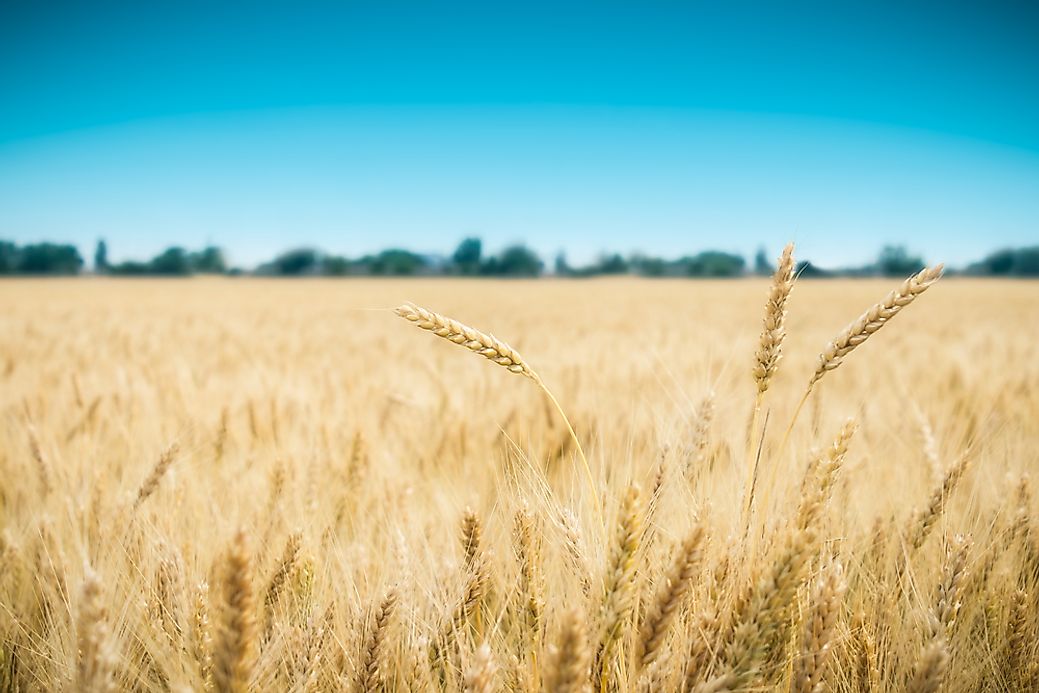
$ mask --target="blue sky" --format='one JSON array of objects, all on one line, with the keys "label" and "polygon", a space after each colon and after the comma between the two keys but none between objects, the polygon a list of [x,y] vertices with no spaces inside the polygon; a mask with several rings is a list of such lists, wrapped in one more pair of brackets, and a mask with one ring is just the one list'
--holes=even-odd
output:
[{"label": "blue sky", "polygon": [[437,3],[0,3],[0,237],[25,242],[47,239],[76,242],[88,255],[97,237],[106,237],[115,259],[151,254],[170,244],[220,243],[237,263],[250,265],[292,245],[309,244],[352,255],[393,245],[448,252],[463,235],[480,235],[491,249],[522,240],[549,256],[562,249],[579,262],[608,249],[674,255],[710,247],[751,254],[760,244],[775,252],[791,237],[802,254],[824,265],[861,262],[887,242],[904,243],[934,260],[962,263],[997,247],[1039,242],[1039,11],[1025,3],[615,3],[571,4]]}]

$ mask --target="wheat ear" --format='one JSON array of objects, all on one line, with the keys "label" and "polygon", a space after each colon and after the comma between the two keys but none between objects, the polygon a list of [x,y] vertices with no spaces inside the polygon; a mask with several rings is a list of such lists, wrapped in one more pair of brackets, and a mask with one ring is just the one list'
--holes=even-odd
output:
[{"label": "wheat ear", "polygon": [[601,520],[601,512],[596,484],[582,446],[570,421],[556,398],[537,373],[533,370],[516,350],[493,336],[465,325],[453,319],[410,303],[405,303],[395,309],[396,314],[420,328],[465,348],[488,359],[514,373],[523,375],[535,382],[553,404],[566,425],[582,462],[596,510]]},{"label": "wheat ear", "polygon": [[85,693],[107,693],[116,689],[113,673],[113,662],[108,649],[109,645],[107,628],[105,622],[105,610],[101,603],[101,582],[92,571],[88,571],[81,590],[81,602],[77,627],[78,651],[78,661],[75,690]]},{"label": "wheat ear", "polygon": [[386,642],[390,624],[397,602],[397,592],[391,589],[383,599],[372,614],[368,632],[365,642],[361,665],[358,671],[358,690],[364,693],[371,693],[381,690],[384,684],[382,666],[386,648]]},{"label": "wheat ear", "polygon": [[255,635],[254,595],[251,562],[244,531],[239,531],[227,555],[221,585],[220,624],[214,655],[213,682],[218,693],[243,693],[249,689],[256,644]]},{"label": "wheat ear", "polygon": [[636,662],[637,669],[650,666],[660,656],[664,641],[672,625],[676,621],[684,600],[690,589],[695,571],[700,563],[703,542],[705,533],[703,527],[698,525],[689,535],[678,549],[675,559],[645,617],[640,630],[639,646]]},{"label": "wheat ear", "polygon": [[272,611],[277,602],[285,583],[297,564],[302,546],[302,532],[298,530],[291,534],[287,540],[282,556],[275,570],[270,577],[265,593],[264,604],[267,613],[266,617],[268,628],[273,618]]},{"label": "wheat ear", "polygon": [[753,373],[757,389],[748,427],[746,444],[745,461],[748,476],[744,488],[745,507],[744,514],[750,514],[751,489],[756,472],[756,458],[754,454],[754,444],[759,416],[764,397],[775,374],[782,356],[782,347],[786,334],[785,328],[786,304],[794,284],[794,272],[793,243],[788,243],[778,260],[766,302],[763,327],[755,357]]},{"label": "wheat ear", "polygon": [[762,332],[760,336],[758,349],[755,355],[755,362],[753,373],[756,383],[759,397],[767,391],[771,380],[777,371],[782,355],[782,345],[786,335],[785,328],[786,304],[793,287],[795,277],[794,272],[793,243],[789,243],[784,249],[779,259],[766,302],[766,306]]},{"label": "wheat ear", "polygon": [[908,693],[936,693],[940,689],[949,658],[948,649],[944,639],[939,637],[931,641],[922,651],[913,677],[908,687]]},{"label": "wheat ear", "polygon": [[612,655],[617,644],[623,637],[628,617],[631,613],[636,569],[635,555],[641,538],[642,520],[640,497],[638,486],[630,486],[622,503],[617,531],[604,582],[604,593],[600,620],[601,632],[594,670],[603,693],[607,690]]},{"label": "wheat ear", "polygon": [[842,598],[847,588],[842,566],[838,561],[834,560],[824,566],[812,592],[809,613],[804,623],[800,656],[795,663],[792,690],[796,693],[822,693],[829,658],[833,644],[833,635]]},{"label": "wheat ear", "polygon": [[161,480],[175,460],[178,450],[177,444],[173,443],[162,452],[157,462],[149,474],[140,487],[132,508],[136,509],[155,492]]},{"label": "wheat ear", "polygon": [[497,666],[494,661],[492,652],[488,643],[484,642],[477,650],[474,655],[473,660],[464,677],[464,687],[465,693],[492,693],[495,687],[495,679],[497,671]]},{"label": "wheat ear", "polygon": [[589,655],[587,645],[586,631],[580,612],[574,608],[564,614],[558,644],[552,653],[544,688],[550,693],[585,693],[589,688]]},{"label": "wheat ear", "polygon": [[907,279],[896,289],[890,292],[885,299],[872,307],[844,329],[824,350],[819,357],[817,366],[796,409],[780,446],[782,450],[805,403],[816,385],[826,373],[839,367],[847,355],[885,325],[904,308],[913,302],[942,276],[944,265],[940,264],[933,267],[925,268]]}]

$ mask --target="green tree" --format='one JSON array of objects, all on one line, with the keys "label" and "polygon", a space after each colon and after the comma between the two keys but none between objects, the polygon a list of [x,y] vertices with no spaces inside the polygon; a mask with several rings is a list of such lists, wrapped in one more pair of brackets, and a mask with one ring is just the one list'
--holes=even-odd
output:
[{"label": "green tree", "polygon": [[522,245],[514,245],[504,249],[498,256],[489,259],[483,263],[482,270],[484,274],[505,276],[528,277],[535,277],[541,274],[543,263],[537,254],[532,250]]},{"label": "green tree", "polygon": [[629,268],[628,262],[619,254],[613,254],[611,255],[605,255],[600,258],[595,269],[596,273],[603,274],[623,274],[628,272]]},{"label": "green tree", "polygon": [[368,260],[368,268],[371,274],[400,276],[413,275],[426,268],[427,262],[422,256],[406,250],[398,249],[389,249],[381,252]]},{"label": "green tree", "polygon": [[344,276],[350,273],[351,263],[348,259],[342,256],[326,256],[322,258],[321,267],[321,273],[328,276]]},{"label": "green tree", "polygon": [[191,253],[189,257],[189,262],[193,271],[202,273],[215,274],[224,274],[227,270],[227,266],[225,257],[221,248],[214,246],[209,246],[198,252]]},{"label": "green tree", "polygon": [[187,275],[192,273],[192,264],[188,254],[182,247],[170,247],[155,257],[148,263],[150,273],[161,275]]},{"label": "green tree", "polygon": [[99,239],[97,242],[94,255],[94,271],[99,274],[102,274],[107,272],[109,268],[108,253],[107,245],[104,239]]},{"label": "green tree", "polygon": [[12,274],[16,272],[18,267],[20,256],[20,251],[15,243],[7,241],[0,241],[0,274]]},{"label": "green tree", "polygon": [[656,257],[637,255],[632,258],[631,264],[635,272],[639,275],[649,277],[660,277],[665,275],[668,271],[667,264],[663,259]]},{"label": "green tree", "polygon": [[1039,276],[1039,246],[1022,248],[1017,251],[1015,259],[1015,274],[1021,276],[1034,277]]},{"label": "green tree", "polygon": [[876,263],[876,270],[883,276],[905,277],[914,274],[924,268],[925,264],[920,257],[910,255],[903,246],[884,246],[879,254]]},{"label": "green tree", "polygon": [[746,261],[740,256],[719,251],[705,251],[693,256],[680,259],[679,264],[684,270],[685,275],[701,277],[733,277],[742,275]]},{"label": "green tree", "polygon": [[468,275],[478,274],[482,256],[482,241],[478,238],[474,237],[470,237],[462,240],[452,255],[451,260],[453,266],[459,274]]},{"label": "green tree", "polygon": [[754,274],[761,276],[769,276],[773,274],[775,270],[768,256],[764,247],[760,247],[756,253],[754,263]]},{"label": "green tree", "polygon": [[297,248],[285,252],[279,255],[272,261],[264,266],[263,270],[270,273],[286,276],[296,276],[316,273],[319,267],[319,257],[316,250],[308,248]]},{"label": "green tree", "polygon": [[18,254],[17,272],[27,274],[76,274],[83,265],[83,260],[78,250],[75,246],[64,244],[40,243],[23,246]]},{"label": "green tree", "polygon": [[554,263],[554,273],[558,276],[571,276],[574,274],[574,270],[569,264],[565,253],[561,251],[556,256]]}]

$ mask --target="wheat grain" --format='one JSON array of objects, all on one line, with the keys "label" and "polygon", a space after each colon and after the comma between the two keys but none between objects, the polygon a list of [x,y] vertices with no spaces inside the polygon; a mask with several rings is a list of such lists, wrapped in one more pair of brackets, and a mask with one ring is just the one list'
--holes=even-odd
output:
[{"label": "wheat grain", "polygon": [[900,287],[894,290],[882,301],[872,307],[842,331],[827,347],[820,356],[816,370],[808,386],[810,390],[826,373],[839,367],[847,355],[885,325],[904,308],[910,304],[941,277],[944,269],[942,264],[926,268],[904,281]]},{"label": "wheat grain", "polygon": [[109,650],[110,646],[108,628],[105,621],[106,612],[101,602],[101,583],[96,574],[88,570],[81,588],[79,614],[77,626],[78,652],[78,663],[76,674],[75,689],[84,693],[108,693],[117,690],[113,674],[113,656]]},{"label": "wheat grain", "polygon": [[178,445],[174,443],[168,446],[161,454],[156,464],[139,488],[133,506],[135,510],[155,492],[161,480],[168,470],[176,458],[178,451]]},{"label": "wheat grain", "polygon": [[832,560],[823,567],[813,589],[808,612],[803,628],[799,656],[795,661],[792,689],[796,693],[821,693],[825,688],[825,678],[833,644],[834,632],[841,601],[847,588],[840,561]]},{"label": "wheat grain", "polygon": [[766,303],[763,329],[759,341],[753,372],[759,395],[763,394],[768,390],[771,380],[776,374],[782,355],[782,348],[785,335],[786,304],[793,287],[794,275],[793,243],[789,243],[784,249],[778,261]]},{"label": "wheat grain", "polygon": [[705,533],[703,527],[698,525],[679,547],[673,563],[649,608],[642,622],[636,657],[637,667],[642,668],[652,665],[660,655],[664,640],[677,617],[685,597],[689,592],[695,571],[699,565]]},{"label": "wheat grain", "polygon": [[642,521],[639,489],[635,486],[630,486],[621,504],[617,530],[604,581],[604,593],[600,616],[600,634],[594,669],[596,679],[601,681],[604,688],[608,679],[611,659],[618,642],[622,639],[628,618],[631,614],[636,567],[635,555],[638,548],[641,535]]},{"label": "wheat grain", "polygon": [[942,639],[938,638],[930,642],[922,651],[918,661],[914,675],[907,689],[908,693],[936,693],[940,689],[947,665],[949,657],[946,644]]},{"label": "wheat grain", "polygon": [[230,549],[226,554],[221,585],[220,622],[214,650],[213,676],[214,686],[218,693],[242,693],[249,689],[253,671],[256,644],[254,602],[251,560],[244,531],[239,530]]},{"label": "wheat grain", "polygon": [[589,687],[589,659],[585,629],[580,613],[574,609],[570,609],[563,616],[561,629],[558,638],[558,643],[550,659],[545,688],[549,693],[585,693]]},{"label": "wheat grain", "polygon": [[370,617],[367,636],[358,673],[358,690],[364,693],[373,693],[381,689],[384,684],[384,673],[382,668],[387,648],[386,644],[390,622],[396,607],[398,596],[396,590],[391,589],[381,601]]},{"label": "wheat grain", "polygon": [[514,349],[493,336],[467,326],[460,322],[410,303],[405,303],[395,309],[396,314],[414,324],[421,329],[429,331],[440,337],[466,348],[488,359],[512,372],[526,376],[536,382],[540,382],[540,378]]},{"label": "wheat grain", "polygon": [[497,670],[489,644],[485,642],[477,650],[473,658],[472,665],[466,673],[464,683],[466,693],[492,693],[495,687],[495,677]]}]

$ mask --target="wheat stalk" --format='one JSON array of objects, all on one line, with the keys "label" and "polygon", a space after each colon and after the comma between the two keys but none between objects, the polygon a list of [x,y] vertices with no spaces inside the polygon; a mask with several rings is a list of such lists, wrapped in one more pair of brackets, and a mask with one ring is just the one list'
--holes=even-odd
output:
[{"label": "wheat stalk", "polygon": [[962,455],[947,471],[941,482],[933,491],[926,506],[914,514],[909,531],[910,546],[915,550],[920,548],[926,540],[935,524],[943,513],[948,500],[968,468],[971,456],[970,451]]},{"label": "wheat stalk", "polygon": [[824,681],[833,644],[833,635],[839,611],[840,603],[847,588],[842,565],[837,560],[831,560],[822,569],[812,592],[808,614],[803,627],[800,656],[795,661],[792,690],[796,693],[821,693],[825,690]]},{"label": "wheat stalk", "polygon": [[133,505],[135,510],[149,497],[155,492],[161,480],[175,460],[178,450],[178,445],[174,443],[168,446],[161,454],[158,461],[152,469],[148,476],[140,486]]},{"label": "wheat stalk", "polygon": [[405,303],[395,309],[397,315],[425,330],[465,348],[488,359],[514,373],[521,374],[540,384],[540,378],[513,348],[491,335],[482,332],[441,314],[423,308],[411,303]]},{"label": "wheat stalk", "polygon": [[673,563],[649,608],[641,626],[636,657],[636,664],[638,669],[650,666],[660,656],[665,637],[676,620],[684,600],[690,589],[696,568],[699,566],[705,534],[703,527],[698,525],[683,542],[676,553]]},{"label": "wheat stalk", "polygon": [[467,349],[488,359],[514,373],[521,374],[534,381],[551,401],[565,423],[579,453],[597,514],[602,519],[596,483],[582,445],[570,421],[556,398],[540,377],[512,347],[494,337],[438,313],[422,308],[411,303],[405,303],[395,309],[396,314],[420,328]]},{"label": "wheat stalk", "polygon": [[633,607],[632,603],[636,570],[635,556],[641,536],[642,520],[639,488],[631,485],[622,501],[617,531],[604,582],[604,592],[600,618],[601,632],[594,670],[603,692],[607,689],[612,655],[617,644],[622,638]]},{"label": "wheat stalk", "polygon": [[283,588],[289,576],[297,564],[302,546],[302,532],[298,530],[289,535],[282,556],[275,570],[270,577],[265,593],[264,606],[268,610],[266,618],[269,625],[273,615],[271,611],[276,604]]},{"label": "wheat stalk", "polygon": [[113,658],[109,650],[108,631],[105,621],[106,613],[101,601],[101,582],[95,573],[88,571],[81,588],[81,601],[77,626],[78,662],[76,673],[75,690],[84,693],[107,693],[117,691],[113,673]]},{"label": "wheat stalk", "polygon": [[383,678],[382,664],[385,657],[386,643],[390,622],[396,607],[398,597],[396,589],[391,589],[382,600],[371,616],[361,662],[358,672],[358,690],[364,693],[373,693],[379,690],[384,683]]},{"label": "wheat stalk", "polygon": [[488,643],[484,642],[477,650],[473,658],[473,662],[466,672],[464,679],[464,693],[492,693],[495,687],[495,678],[497,671],[497,666],[494,661],[492,652]]},{"label": "wheat stalk", "polygon": [[786,334],[785,330],[786,304],[794,284],[794,243],[789,243],[784,249],[778,261],[767,299],[762,332],[759,339],[759,345],[755,355],[755,364],[753,370],[759,398],[768,390],[771,380],[776,374],[782,355],[782,347]]},{"label": "wheat stalk", "polygon": [[220,623],[214,652],[213,675],[214,686],[218,693],[243,693],[249,689],[252,674],[256,644],[254,601],[251,560],[244,531],[239,530],[226,556],[221,586]]},{"label": "wheat stalk", "polygon": [[794,412],[779,449],[783,450],[795,423],[806,401],[816,385],[826,373],[839,367],[846,356],[884,326],[904,308],[909,305],[941,277],[944,269],[943,263],[933,267],[925,268],[907,279],[896,289],[890,292],[882,302],[876,304],[845,328],[820,354],[817,366]]},{"label": "wheat stalk", "polygon": [[580,612],[575,609],[570,609],[564,615],[557,645],[550,660],[544,689],[550,693],[585,693],[589,687],[589,655],[587,645],[586,631]]},{"label": "wheat stalk", "polygon": [[881,302],[875,305],[844,329],[827,347],[820,355],[817,367],[808,386],[810,390],[826,373],[839,367],[847,355],[885,325],[903,309],[910,304],[940,278],[944,268],[941,263],[933,267],[926,268],[904,281],[902,285],[893,291]]},{"label": "wheat stalk", "polygon": [[920,655],[914,675],[907,689],[908,693],[937,693],[941,686],[948,663],[949,655],[947,646],[944,640],[940,637],[929,642]]}]

